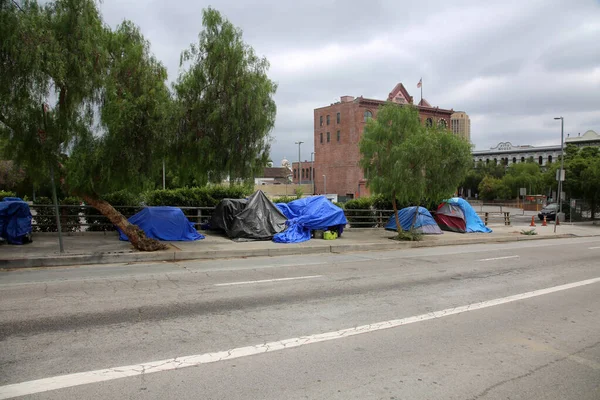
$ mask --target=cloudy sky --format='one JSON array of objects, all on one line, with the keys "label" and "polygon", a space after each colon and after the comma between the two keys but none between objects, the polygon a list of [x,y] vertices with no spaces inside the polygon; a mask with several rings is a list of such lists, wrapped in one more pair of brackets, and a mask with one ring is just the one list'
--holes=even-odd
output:
[{"label": "cloudy sky", "polygon": [[202,27],[201,9],[211,6],[219,10],[235,25],[243,29],[245,41],[271,62],[270,77],[280,85],[275,99],[278,107],[277,121],[273,132],[272,157],[277,164],[284,156],[297,160],[295,141],[304,140],[302,159],[309,158],[313,145],[313,109],[327,105],[346,95],[385,99],[396,83],[402,82],[417,101],[420,95],[416,85],[422,76],[424,96],[432,105],[467,112],[471,119],[471,138],[477,149],[486,149],[504,140],[517,144],[545,145],[560,143],[560,123],[552,118],[560,115],[565,118],[565,134],[576,135],[590,129],[600,132],[600,0],[514,0],[492,1],[471,0],[402,2],[395,0],[256,0],[252,1],[230,0],[178,0],[104,0],[101,7],[106,22],[114,27],[124,19],[135,21],[152,45],[152,51],[167,66],[171,81],[177,77],[180,52],[196,39]]}]

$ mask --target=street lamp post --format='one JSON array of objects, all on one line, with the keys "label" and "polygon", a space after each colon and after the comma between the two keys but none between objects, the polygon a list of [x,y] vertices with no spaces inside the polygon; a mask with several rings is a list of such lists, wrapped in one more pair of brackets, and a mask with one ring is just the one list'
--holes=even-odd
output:
[{"label": "street lamp post", "polygon": [[298,158],[299,162],[298,173],[298,184],[301,185],[301,165],[302,167],[301,160],[301,144],[305,143],[303,141],[299,141],[294,143],[298,145]]},{"label": "street lamp post", "polygon": [[314,164],[313,157],[315,154],[315,152],[311,152],[311,165],[309,169],[310,173],[310,175],[313,191],[313,195],[315,194],[315,190],[314,173]]},{"label": "street lamp post", "polygon": [[[564,119],[561,115],[561,117],[555,117],[554,120],[561,120],[561,161],[559,174],[558,185],[558,193],[557,197],[559,206],[559,215],[556,216],[557,220],[562,214],[562,198],[561,200],[562,188],[563,173],[564,163]],[[554,230],[556,232],[556,220]]]},{"label": "street lamp post", "polygon": [[324,181],[324,195],[327,195],[326,186],[326,175],[323,175]]}]

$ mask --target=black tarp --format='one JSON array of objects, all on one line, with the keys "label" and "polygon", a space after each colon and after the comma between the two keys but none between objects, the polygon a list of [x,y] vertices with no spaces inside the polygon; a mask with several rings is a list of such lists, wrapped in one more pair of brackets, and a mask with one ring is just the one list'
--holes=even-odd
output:
[{"label": "black tarp", "polygon": [[229,238],[238,241],[263,240],[271,240],[275,234],[285,230],[287,218],[281,212],[266,196],[262,191],[258,191],[246,199],[223,199],[216,207],[210,222],[210,228],[224,231]]}]

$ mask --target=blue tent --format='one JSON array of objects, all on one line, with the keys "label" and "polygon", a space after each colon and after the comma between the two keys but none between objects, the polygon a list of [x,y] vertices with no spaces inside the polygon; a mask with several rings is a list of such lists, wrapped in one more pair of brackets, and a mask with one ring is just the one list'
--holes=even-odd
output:
[{"label": "blue tent", "polygon": [[20,245],[31,241],[32,225],[32,216],[28,204],[19,198],[7,197],[0,204],[0,236],[11,244]]},{"label": "blue tent", "polygon": [[476,232],[489,233],[493,231],[486,226],[479,216],[470,204],[465,200],[461,198],[452,198],[445,201],[445,203],[448,203],[452,205],[456,205],[463,211],[465,219],[466,225],[466,233]]},{"label": "blue tent", "polygon": [[288,219],[287,223],[288,227],[284,232],[279,233],[274,236],[273,241],[281,243],[295,243],[310,240],[311,234],[311,230],[324,230],[332,228],[336,228],[341,236],[344,227],[347,223],[343,210],[335,205],[324,196],[314,196],[295,200],[289,203],[280,203],[275,204]]},{"label": "blue tent", "polygon": [[[414,219],[415,222],[413,228],[416,231],[425,234],[441,234],[443,233],[428,210],[422,207],[418,207],[418,212],[415,220],[415,215],[417,207],[413,206],[402,209],[398,211],[399,222],[403,230],[407,231],[410,230]],[[396,231],[397,229],[394,215],[392,215],[385,227],[386,230]]]},{"label": "blue tent", "polygon": [[[175,207],[147,207],[128,219],[130,223],[138,226],[144,231],[147,236],[158,240],[171,241],[192,241],[202,239],[205,237],[197,232],[197,231],[180,209]],[[119,230],[119,238],[124,241],[128,241],[128,237]]]}]

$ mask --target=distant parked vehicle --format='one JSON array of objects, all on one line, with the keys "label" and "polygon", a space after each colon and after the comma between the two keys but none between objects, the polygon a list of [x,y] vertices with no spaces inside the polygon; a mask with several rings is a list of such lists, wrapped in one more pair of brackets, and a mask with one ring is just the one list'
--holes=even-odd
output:
[{"label": "distant parked vehicle", "polygon": [[[554,221],[559,210],[559,203],[550,203],[541,210],[538,215],[540,221],[542,221],[545,215],[547,221]],[[568,203],[563,203],[562,211],[565,215],[565,218],[569,218],[570,211],[570,207]]]}]

